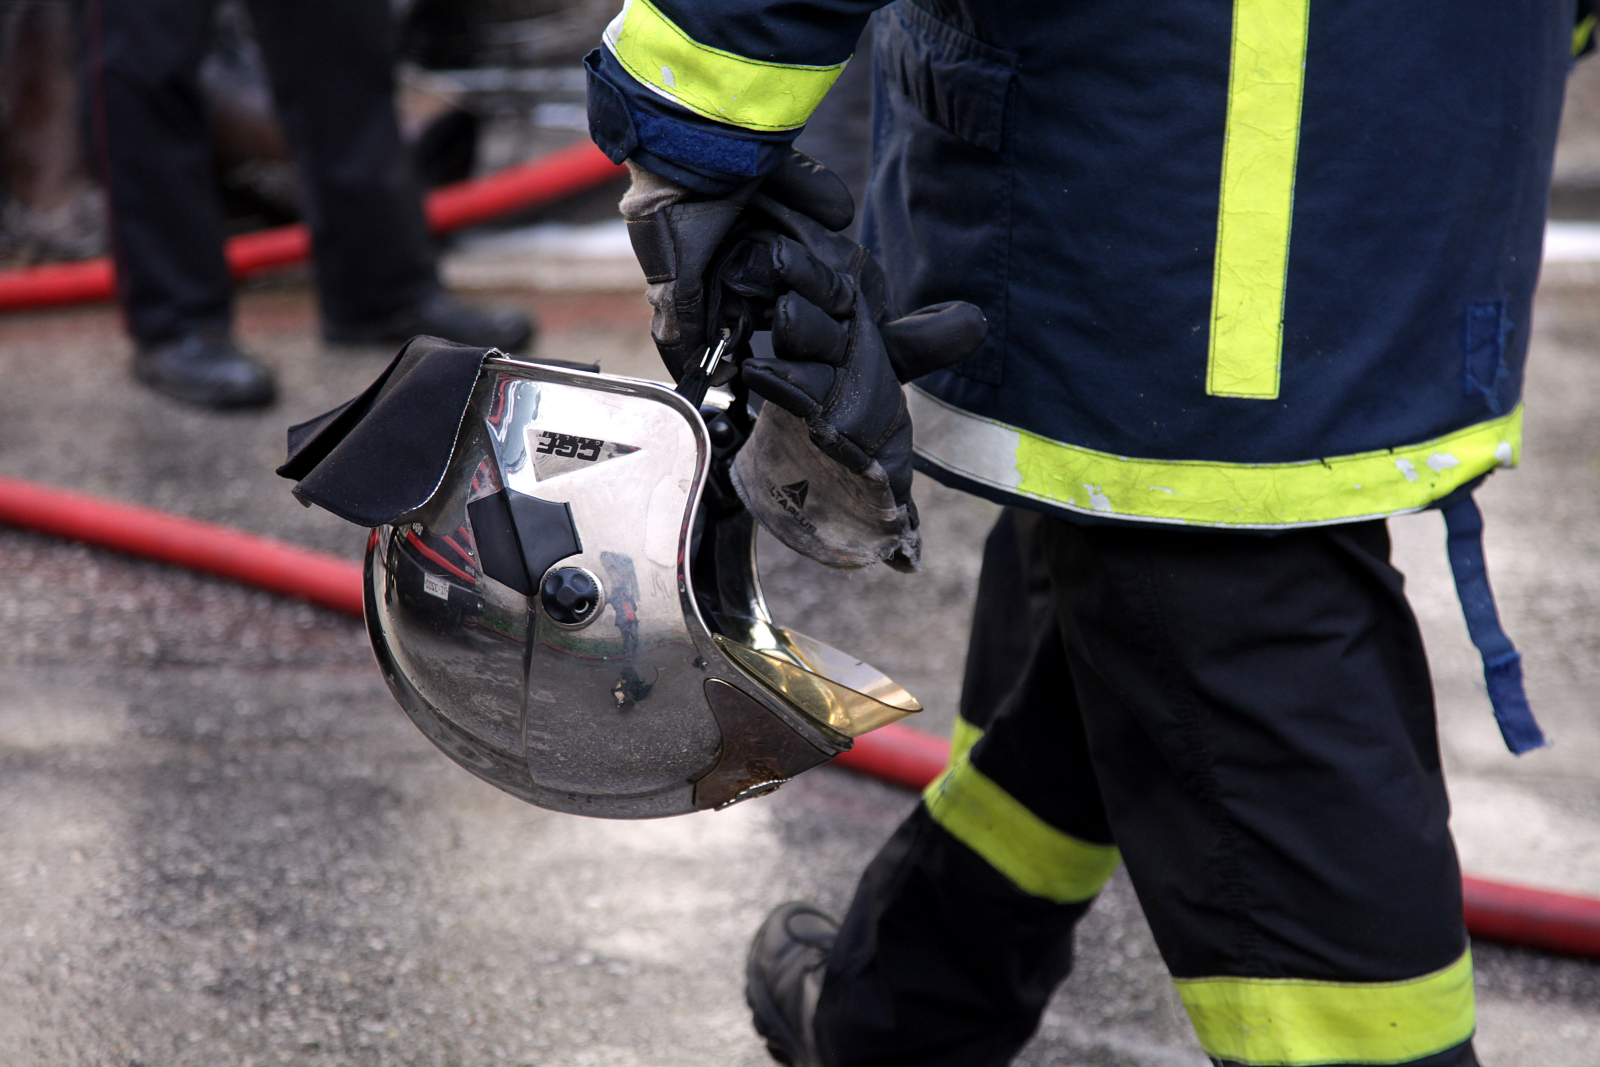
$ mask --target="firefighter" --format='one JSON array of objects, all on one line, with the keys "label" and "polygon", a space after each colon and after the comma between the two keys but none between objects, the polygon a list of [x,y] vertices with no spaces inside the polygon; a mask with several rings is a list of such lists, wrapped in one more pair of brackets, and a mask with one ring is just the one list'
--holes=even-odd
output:
[{"label": "firefighter", "polygon": [[[195,405],[214,408],[254,407],[272,403],[276,391],[271,371],[236,345],[232,333],[232,296],[200,77],[218,0],[90,0],[88,19],[95,138],[108,192],[119,295],[134,344],[133,376],[154,390]],[[529,343],[534,324],[519,311],[478,309],[457,301],[442,290],[418,191],[404,152],[393,104],[394,25],[387,0],[258,0],[248,4],[287,136],[300,163],[324,338],[333,344],[388,344],[422,333],[510,351]]]},{"label": "firefighter", "polygon": [[[1217,1065],[1476,1064],[1471,965],[1425,651],[1390,555],[1385,517],[1435,506],[1445,514],[1452,566],[1502,734],[1514,753],[1543,744],[1488,591],[1472,489],[1520,455],[1521,386],[1562,92],[1573,57],[1592,48],[1593,0],[1473,0],[1448,12],[1410,0],[1180,2],[904,0],[874,16],[874,162],[860,238],[881,260],[890,291],[881,315],[797,281],[772,312],[774,357],[746,355],[740,375],[753,390],[803,421],[818,451],[839,439],[807,374],[883,356],[857,341],[905,309],[969,299],[985,312],[988,334],[977,354],[906,389],[917,466],[938,480],[1008,505],[987,546],[951,766],[868,867],[842,922],[802,903],[779,908],[756,934],[746,994],[773,1056],[795,1067],[1003,1065],[1016,1056],[1071,963],[1072,928],[1123,863],[1203,1048]],[[675,374],[718,334],[705,270],[730,258],[712,251],[775,183],[793,193],[791,141],[846,62],[876,0],[629,0],[589,59],[591,133],[636,179],[623,205],[650,279],[656,342]],[[810,215],[837,230],[838,203],[816,195]],[[887,451],[880,462],[893,485],[902,460]]]}]

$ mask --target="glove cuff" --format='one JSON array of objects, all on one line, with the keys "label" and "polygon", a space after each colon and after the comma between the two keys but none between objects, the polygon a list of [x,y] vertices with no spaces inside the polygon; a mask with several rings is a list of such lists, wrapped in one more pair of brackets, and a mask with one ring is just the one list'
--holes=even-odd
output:
[{"label": "glove cuff", "polygon": [[619,209],[625,219],[641,219],[661,209],[683,201],[697,195],[690,189],[670,179],[651,172],[630,159],[626,163],[631,179],[630,186],[621,199]]}]

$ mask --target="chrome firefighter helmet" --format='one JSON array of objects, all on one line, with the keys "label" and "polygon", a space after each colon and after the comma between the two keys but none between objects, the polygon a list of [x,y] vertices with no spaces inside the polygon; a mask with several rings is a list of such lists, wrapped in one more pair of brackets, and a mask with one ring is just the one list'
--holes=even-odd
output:
[{"label": "chrome firefighter helmet", "polygon": [[701,410],[665,385],[491,356],[483,361],[443,478],[424,506],[372,532],[365,570],[366,624],[388,684],[409,716],[440,749],[473,774],[539,807],[600,817],[647,818],[717,808],[763,792],[849,748],[852,737],[921,709],[906,691],[864,662],[772,623],[756,576],[753,522],[727,483],[727,464],[743,437],[738,411]]}]

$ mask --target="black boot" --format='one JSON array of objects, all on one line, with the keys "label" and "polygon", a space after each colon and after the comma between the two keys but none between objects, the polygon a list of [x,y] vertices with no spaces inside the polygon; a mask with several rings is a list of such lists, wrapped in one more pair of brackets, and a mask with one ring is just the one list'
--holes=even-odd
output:
[{"label": "black boot", "polygon": [[240,350],[226,333],[193,333],[176,339],[137,347],[133,361],[133,372],[136,379],[159,392],[188,403],[218,409],[256,408],[271,404],[277,396],[273,377],[266,367]]},{"label": "black boot", "polygon": [[827,957],[833,946],[838,927],[838,921],[808,904],[792,902],[779,907],[765,920],[754,938],[747,963],[746,1000],[752,1011],[756,1030],[765,1039],[772,1058],[791,1067],[823,1067],[816,1046],[813,1025]]},{"label": "black boot", "polygon": [[325,320],[322,329],[324,339],[330,343],[346,345],[370,345],[402,342],[418,335],[428,335],[475,347],[493,347],[507,353],[521,351],[533,339],[535,328],[532,319],[523,312],[508,308],[479,308],[459,301],[443,291],[437,291],[410,307],[403,309],[384,319],[353,323],[342,323]]}]

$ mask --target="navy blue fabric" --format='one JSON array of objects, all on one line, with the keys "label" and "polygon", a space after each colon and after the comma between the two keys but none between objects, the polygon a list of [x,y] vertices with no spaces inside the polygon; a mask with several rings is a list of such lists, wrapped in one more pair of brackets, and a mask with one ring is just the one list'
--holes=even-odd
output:
[{"label": "navy blue fabric", "polygon": [[[1312,6],[1287,279],[1280,396],[1275,401],[1207,396],[1205,387],[1233,10],[1230,0],[1132,5],[1126,0],[901,1],[880,13],[875,38],[874,169],[861,229],[891,278],[897,312],[956,298],[978,303],[991,323],[988,342],[972,359],[921,384],[955,406],[1053,439],[1125,456],[1246,463],[1292,462],[1426,441],[1513,410],[1520,396],[1553,152],[1571,49],[1576,0],[1466,0],[1445,20],[1423,0],[1364,0]],[[842,58],[873,0],[708,0],[663,8],[695,36],[742,54],[799,62]],[[706,192],[728,191],[747,175],[714,170],[727,161],[675,125],[758,144],[755,171],[765,172],[792,135],[751,133],[699,118],[648,91],[605,55],[594,69],[633,114],[634,159]],[[840,43],[830,51],[815,36],[831,25]],[[639,115],[660,119],[644,136]]]},{"label": "navy blue fabric", "polygon": [[1508,343],[1514,332],[1514,325],[1506,315],[1504,301],[1496,301],[1488,304],[1469,305],[1466,310],[1462,340],[1463,356],[1463,391],[1467,397],[1480,397],[1490,412],[1499,413],[1503,410],[1500,394],[1502,386],[1509,374],[1504,358]]},{"label": "navy blue fabric", "polygon": [[849,58],[868,18],[885,0],[734,0],[650,0],[654,5],[695,41],[743,57],[765,61],[816,66],[832,66]]},{"label": "navy blue fabric", "polygon": [[754,177],[761,174],[761,144],[749,140],[718,135],[665,118],[642,112],[634,117],[635,127],[641,143],[657,155],[663,155],[699,170],[707,170],[734,176]]},{"label": "navy blue fabric", "polygon": [[616,163],[629,157],[648,170],[700,192],[715,195],[729,192],[758,175],[769,172],[784,158],[800,129],[764,134],[706,120],[660,96],[628,74],[609,51],[600,47],[586,57],[590,134],[598,146]]},{"label": "navy blue fabric", "polygon": [[1527,330],[1505,335],[1493,379],[1469,395],[1463,388],[1463,344],[1469,306],[1500,305],[1505,323],[1527,323],[1538,266],[1551,159],[1570,51],[1571,10],[1539,0],[1473,0],[1442,23],[1431,4],[1377,0],[1312,6],[1286,301],[1281,396],[1270,401],[1207,396],[1205,386],[1232,13],[1229,2],[1141,5],[1137,19],[1116,0],[990,4],[953,0],[890,7],[878,27],[875,170],[862,229],[892,280],[896,310],[959,297],[978,303],[991,321],[990,339],[978,356],[921,384],[955,406],[1059,440],[1121,455],[1250,463],[1283,462],[1368,451],[1431,439],[1513,409],[1520,393]]},{"label": "navy blue fabric", "polygon": [[1532,713],[1524,689],[1520,656],[1500,623],[1487,574],[1482,540],[1483,522],[1481,513],[1470,493],[1440,509],[1446,522],[1448,555],[1469,634],[1483,660],[1486,683],[1494,714],[1508,748],[1517,755],[1544,746],[1547,742]]},{"label": "navy blue fabric", "polygon": [[587,119],[592,139],[613,163],[620,165],[640,147],[632,115],[624,91],[598,73],[606,54],[603,49],[594,49],[585,58],[587,97]]}]

